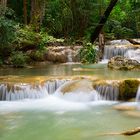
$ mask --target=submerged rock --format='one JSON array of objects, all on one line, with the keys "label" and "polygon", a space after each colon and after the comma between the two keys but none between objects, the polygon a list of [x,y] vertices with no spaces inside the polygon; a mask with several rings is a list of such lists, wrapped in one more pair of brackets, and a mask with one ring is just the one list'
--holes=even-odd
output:
[{"label": "submerged rock", "polygon": [[140,70],[140,63],[138,61],[126,58],[127,57],[120,56],[116,56],[112,58],[111,58],[109,62],[108,63],[108,67],[112,69],[121,70]]},{"label": "submerged rock", "polygon": [[136,110],[136,107],[134,106],[122,105],[121,104],[119,105],[114,106],[114,110],[115,109],[119,111],[131,111]]},{"label": "submerged rock", "polygon": [[132,110],[134,111],[126,111],[125,114],[131,117],[140,118],[140,111],[138,111]]}]

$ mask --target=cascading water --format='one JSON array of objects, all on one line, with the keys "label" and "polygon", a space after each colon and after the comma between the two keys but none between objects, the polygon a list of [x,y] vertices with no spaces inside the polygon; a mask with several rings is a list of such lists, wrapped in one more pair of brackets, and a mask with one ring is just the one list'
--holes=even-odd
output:
[{"label": "cascading water", "polygon": [[43,86],[36,84],[38,85],[22,84],[15,84],[11,85],[7,84],[1,84],[0,87],[0,100],[7,101],[12,101],[26,99],[34,99],[46,97],[49,94],[51,94],[55,92],[56,90],[57,89],[67,81],[68,80],[55,80],[53,81],[48,81],[42,85]]},{"label": "cascading water", "polygon": [[67,80],[55,80],[51,81],[44,82],[43,85],[37,84],[38,85],[22,84],[16,84],[12,85],[6,84],[1,84],[0,87],[0,100],[7,101],[12,101],[26,99],[34,99],[43,98],[49,95],[50,94],[54,94],[52,95],[57,96],[68,100],[75,101],[92,101],[107,100],[116,101],[118,98],[119,93],[119,89],[118,86],[113,85],[109,84],[105,85],[96,85],[94,90],[94,87],[93,89],[92,81],[84,80],[69,81]]},{"label": "cascading water", "polygon": [[137,50],[128,50],[125,54],[124,56],[130,59],[137,60],[140,64],[140,49],[135,49]]},{"label": "cascading water", "polygon": [[95,88],[98,92],[100,95],[102,100],[109,100],[116,101],[118,98],[119,94],[119,90],[118,86],[110,85],[97,85]]},{"label": "cascading water", "polygon": [[92,83],[92,81],[88,80],[73,80],[75,81],[71,81],[66,83],[59,88],[58,89],[55,93],[55,95],[61,98],[71,101],[81,102],[96,101],[101,100],[101,98],[97,91],[93,88]]},{"label": "cascading water", "polygon": [[125,55],[128,50],[133,50],[134,48],[123,46],[116,46],[108,45],[104,47],[104,54],[103,59],[106,59],[104,60],[109,59],[113,57],[118,55],[123,56]]},{"label": "cascading water", "polygon": [[136,102],[140,102],[140,85],[139,85],[136,97]]},{"label": "cascading water", "polygon": [[68,53],[67,57],[68,61],[66,62],[73,62],[72,54],[72,50],[69,50]]}]

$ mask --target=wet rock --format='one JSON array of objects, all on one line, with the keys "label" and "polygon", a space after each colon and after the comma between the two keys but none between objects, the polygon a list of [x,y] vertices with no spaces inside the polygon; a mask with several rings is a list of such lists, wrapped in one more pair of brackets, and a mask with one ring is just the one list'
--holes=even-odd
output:
[{"label": "wet rock", "polygon": [[111,58],[109,62],[108,63],[108,67],[112,69],[121,70],[140,70],[140,63],[138,61],[126,58],[127,57],[120,56],[116,56],[112,58]]},{"label": "wet rock", "polygon": [[134,106],[122,105],[117,105],[113,107],[115,109],[119,111],[131,111],[136,110],[136,107]]},{"label": "wet rock", "polygon": [[138,111],[132,110],[134,111],[126,111],[125,114],[131,117],[140,118],[140,112]]},{"label": "wet rock", "polygon": [[77,56],[77,55],[79,51],[82,46],[58,46],[60,47],[56,46],[58,47],[50,47],[48,48],[48,52],[46,54],[46,60],[54,62],[62,63],[71,62],[78,62],[79,60]]},{"label": "wet rock", "polygon": [[61,91],[63,94],[71,92],[77,92],[75,91],[82,92],[86,92],[87,93],[92,91],[93,90],[92,81],[86,80],[75,80],[77,81],[72,81],[68,83],[63,87],[62,87]]},{"label": "wet rock", "polygon": [[137,80],[126,80],[122,81],[119,85],[119,100],[122,100],[126,101],[136,97],[137,92],[140,82]]}]

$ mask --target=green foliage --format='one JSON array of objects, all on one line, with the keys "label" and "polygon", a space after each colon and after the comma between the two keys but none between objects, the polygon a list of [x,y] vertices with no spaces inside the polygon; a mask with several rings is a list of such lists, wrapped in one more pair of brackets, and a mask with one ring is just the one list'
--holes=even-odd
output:
[{"label": "green foliage", "polygon": [[[2,13],[2,11],[1,11],[0,15],[1,13],[0,19],[0,56],[3,60],[5,56],[10,55],[8,54],[12,51],[12,47],[10,46],[15,38],[16,36],[15,32],[16,30],[16,23],[12,20],[7,17],[12,17],[12,13],[11,15],[12,10],[10,9],[5,9],[5,12]],[[0,6],[0,10],[3,10],[1,8]]]},{"label": "green foliage", "polygon": [[57,39],[52,36],[48,35],[48,33],[42,30],[41,32],[35,32],[31,26],[27,26],[23,27],[18,26],[17,31],[17,37],[15,41],[15,44],[17,44],[17,47],[20,48],[25,47],[23,46],[28,46],[30,47],[35,46],[36,49],[42,49],[49,43],[58,42],[62,42],[65,40],[61,39]]},{"label": "green foliage", "polygon": [[13,65],[13,66],[18,68],[19,67],[24,67],[26,65],[28,58],[23,52],[18,51],[13,53],[12,53],[11,57],[11,61]]},{"label": "green foliage", "polygon": [[17,32],[17,37],[15,41],[15,45],[16,44],[19,46],[17,47],[21,47],[25,45],[26,45],[30,46],[35,45],[37,46],[39,43],[40,38],[39,34],[34,31],[33,30],[30,26],[21,27],[19,26],[18,25],[17,30],[16,34]]},{"label": "green foliage", "polygon": [[[46,26],[49,33],[57,37],[61,37],[68,38],[74,37],[74,38],[78,39],[84,36],[85,32],[89,27],[89,26],[93,26],[95,27],[94,23],[97,22],[98,9],[95,7],[97,6],[96,3],[97,0],[74,0],[48,0],[48,4],[46,10],[46,14],[44,22],[44,26]],[[94,18],[94,22],[93,20]]]},{"label": "green foliage", "polygon": [[82,49],[81,47],[80,54],[80,58],[82,63],[95,63],[97,59],[97,51],[98,53],[96,46],[90,43],[86,43]]},{"label": "green foliage", "polygon": [[138,16],[140,11],[139,7],[140,5],[140,0],[139,2],[134,0],[120,0],[122,1],[118,1],[118,3],[115,7],[111,14],[110,18],[109,18],[105,27],[105,32],[109,33],[113,33],[116,38],[135,38],[137,37],[139,33],[138,34],[140,28],[137,26],[139,26],[140,16]]},{"label": "green foliage", "polygon": [[45,59],[45,55],[47,51],[46,47],[45,49],[33,51],[30,56],[32,60],[37,61],[44,61]]}]

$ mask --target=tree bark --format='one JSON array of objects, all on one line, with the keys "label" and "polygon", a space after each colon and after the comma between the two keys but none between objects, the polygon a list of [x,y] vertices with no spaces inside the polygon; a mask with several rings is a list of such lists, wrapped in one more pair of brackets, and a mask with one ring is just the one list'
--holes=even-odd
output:
[{"label": "tree bark", "polygon": [[97,38],[99,35],[99,34],[104,26],[111,12],[118,1],[119,0],[111,0],[109,5],[103,15],[99,22],[99,23],[96,27],[94,31],[91,35],[91,43],[94,43]]},{"label": "tree bark", "polygon": [[38,32],[38,29],[39,31],[41,24],[42,26],[43,17],[44,19],[45,9],[45,2],[47,1],[43,0],[32,0],[31,3],[31,17],[30,24],[32,24]]},{"label": "tree bark", "polygon": [[0,16],[5,14],[7,5],[7,0],[0,0],[0,5],[2,9],[0,12]]},{"label": "tree bark", "polygon": [[27,26],[27,0],[23,0],[23,10],[24,18],[24,22]]},{"label": "tree bark", "polygon": [[0,4],[4,7],[8,6],[7,5],[7,0],[0,0]]},{"label": "tree bark", "polygon": [[128,40],[131,44],[136,45],[140,45],[140,42],[138,42],[132,39],[127,39],[127,42]]}]

